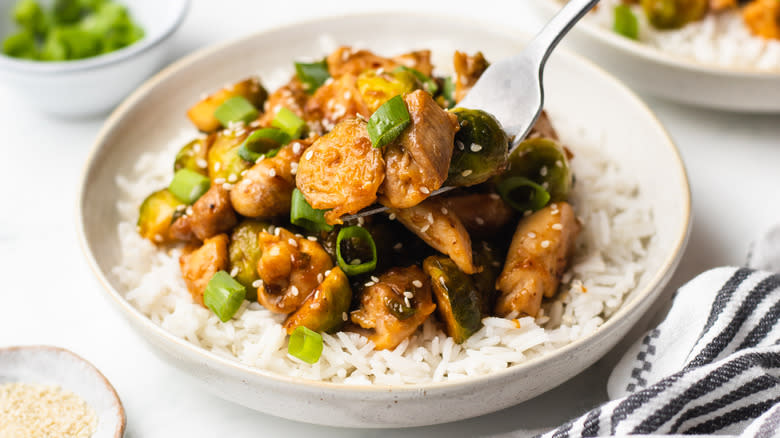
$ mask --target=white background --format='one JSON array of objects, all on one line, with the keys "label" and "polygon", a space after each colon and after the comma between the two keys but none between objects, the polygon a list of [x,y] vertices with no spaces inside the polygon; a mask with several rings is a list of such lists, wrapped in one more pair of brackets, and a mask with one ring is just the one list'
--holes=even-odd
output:
[{"label": "white background", "polygon": [[[318,436],[343,438],[372,436],[489,436],[506,434],[516,430],[543,431],[605,400],[605,379],[621,348],[578,377],[541,397],[495,414],[451,424],[403,430],[350,430],[312,426],[267,416],[224,401],[187,385],[175,371],[152,354],[109,304],[86,265],[75,237],[76,196],[82,164],[103,119],[64,121],[37,114],[0,83],[0,329],[0,346],[27,344],[51,344],[66,347],[92,361],[115,386],[126,408],[128,421],[127,437],[195,437]],[[766,228],[780,220],[780,116],[738,115],[691,108],[646,98],[678,144],[689,171],[694,201],[694,224],[690,243],[680,266],[658,308],[662,308],[676,287],[708,267],[743,264],[750,241]],[[193,0],[191,12],[176,36],[172,60],[210,44],[276,26],[321,16],[393,9],[465,15],[474,19],[514,26],[521,32],[535,32],[540,22],[525,1],[429,1],[395,0],[388,2],[285,1]]]}]

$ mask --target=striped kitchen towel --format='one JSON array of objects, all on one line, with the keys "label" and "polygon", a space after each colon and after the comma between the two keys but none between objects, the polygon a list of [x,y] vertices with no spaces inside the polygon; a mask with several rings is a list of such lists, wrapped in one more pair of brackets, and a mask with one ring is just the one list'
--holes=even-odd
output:
[{"label": "striped kitchen towel", "polygon": [[627,351],[611,375],[607,387],[611,401],[547,433],[544,437],[581,437],[623,435],[716,434],[739,435],[746,437],[780,437],[780,286],[780,227],[767,234],[768,238],[754,245],[749,260],[750,268],[717,268],[701,274],[680,289],[666,318],[659,326],[650,331]]}]

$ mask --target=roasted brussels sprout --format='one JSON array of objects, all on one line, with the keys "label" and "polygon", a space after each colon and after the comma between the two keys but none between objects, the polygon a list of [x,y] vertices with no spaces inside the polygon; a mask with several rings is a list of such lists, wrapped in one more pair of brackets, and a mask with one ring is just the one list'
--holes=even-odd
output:
[{"label": "roasted brussels sprout", "polygon": [[[572,184],[572,175],[566,154],[562,146],[553,140],[545,138],[534,138],[523,141],[519,146],[509,157],[507,170],[498,177],[499,191],[502,183],[516,177],[525,178],[542,187],[549,195],[549,202],[558,202],[567,200]],[[517,202],[506,201],[515,206]]]},{"label": "roasted brussels sprout", "polygon": [[455,145],[445,185],[462,186],[470,186],[481,183],[502,171],[506,165],[508,150],[508,138],[495,117],[481,110],[456,108],[451,111],[458,117],[459,130],[455,135]]},{"label": "roasted brussels sprout", "polygon": [[180,149],[175,158],[174,167],[174,172],[184,168],[197,172],[203,175],[208,175],[207,155],[209,147],[214,139],[212,135],[207,137],[199,138],[191,141]]},{"label": "roasted brussels sprout", "polygon": [[140,206],[137,224],[138,231],[141,236],[155,243],[163,243],[170,240],[169,231],[170,226],[173,221],[175,212],[182,210],[186,205],[177,199],[171,192],[166,189],[162,189],[153,193],[146,198]]},{"label": "roasted brussels sprout", "polygon": [[461,343],[482,327],[482,299],[481,294],[470,277],[461,271],[450,258],[443,256],[432,256],[425,259],[423,263],[423,269],[431,278],[432,289],[437,301],[437,311],[445,327],[445,331],[457,343]]},{"label": "roasted brussels sprout", "polygon": [[261,84],[258,78],[252,77],[239,82],[229,87],[224,88],[208,96],[190,108],[187,112],[187,114],[193,124],[202,132],[213,132],[219,129],[221,124],[213,114],[219,106],[231,97],[242,96],[252,103],[255,108],[262,109],[268,94]]},{"label": "roasted brussels sprout", "polygon": [[321,283],[310,294],[298,310],[289,316],[284,323],[284,327],[289,335],[297,326],[303,326],[317,332],[332,332],[338,329],[346,320],[352,298],[352,293],[347,276],[339,267],[334,267]]},{"label": "roasted brussels sprout", "polygon": [[648,21],[655,27],[661,29],[674,29],[679,28],[690,22],[699,20],[706,14],[709,6],[709,0],[641,0],[641,4]]},{"label": "roasted brussels sprout", "polygon": [[265,231],[270,225],[269,223],[250,219],[246,219],[240,223],[233,229],[230,240],[229,249],[229,273],[236,269],[238,273],[233,277],[247,289],[247,294],[246,299],[250,301],[257,301],[257,291],[253,283],[260,278],[257,272],[257,263],[262,254],[262,249],[258,242],[258,236],[261,231]]},{"label": "roasted brussels sprout", "polygon": [[220,183],[217,179],[223,179],[223,182],[236,183],[241,177],[241,172],[251,167],[251,164],[241,158],[238,153],[239,148],[247,134],[238,135],[234,132],[230,131],[221,131],[217,135],[207,154],[208,175],[213,183]]},{"label": "roasted brussels sprout", "polygon": [[493,307],[498,294],[496,287],[496,281],[501,272],[502,266],[498,249],[493,247],[485,241],[480,242],[474,242],[474,256],[475,264],[483,269],[472,276],[474,284],[481,294],[481,310],[483,316],[487,316],[492,315]]},{"label": "roasted brussels sprout", "polygon": [[399,69],[389,72],[384,72],[378,73],[377,70],[368,70],[360,74],[357,79],[357,87],[361,95],[363,100],[371,113],[375,112],[381,105],[391,98],[397,95],[401,95],[419,88],[417,80],[415,76],[410,70]]}]

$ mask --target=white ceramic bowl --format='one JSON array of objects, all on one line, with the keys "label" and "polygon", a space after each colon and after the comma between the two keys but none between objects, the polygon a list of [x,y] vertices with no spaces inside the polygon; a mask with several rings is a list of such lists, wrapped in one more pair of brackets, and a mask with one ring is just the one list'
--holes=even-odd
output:
[{"label": "white ceramic bowl", "polygon": [[[648,45],[625,38],[591,21],[586,17],[575,26],[565,40],[565,44],[580,54],[588,57],[635,89],[674,101],[698,106],[731,111],[773,113],[780,112],[780,72],[773,72],[706,65],[664,52]],[[549,18],[560,9],[561,3],[557,0],[533,0],[533,4],[544,18]]]},{"label": "white ceramic bowl", "polygon": [[[165,63],[172,36],[183,20],[189,7],[189,0],[120,0],[128,8],[134,19],[145,31],[145,38],[125,48],[99,56],[80,60],[60,62],[43,62],[23,60],[6,56],[0,53],[0,80],[9,90],[17,93],[25,102],[50,114],[75,118],[96,115],[110,111],[135,88]],[[15,25],[10,18],[12,9],[17,0],[0,0],[0,39],[15,31]],[[52,1],[41,1],[46,5]]]},{"label": "white ceramic bowl", "polygon": [[0,348],[0,384],[9,383],[21,383],[45,385],[55,385],[80,397],[93,409],[98,420],[97,429],[91,438],[122,438],[126,424],[124,408],[114,388],[96,367],[79,356],[65,349],[49,346],[23,346],[17,347]]},{"label": "white ceramic bowl", "polygon": [[183,114],[201,92],[256,72],[267,79],[281,68],[291,75],[293,59],[322,56],[326,50],[318,43],[324,33],[343,44],[356,44],[389,54],[416,48],[483,50],[490,60],[516,53],[522,46],[516,32],[461,19],[388,13],[323,19],[279,28],[198,52],[176,63],[138,89],[107,120],[88,159],[82,181],[78,218],[80,238],[89,263],[122,315],[166,362],[219,396],[260,411],[295,420],[337,426],[360,427],[399,427],[441,423],[477,416],[513,405],[549,390],[587,368],[620,340],[659,294],[675,268],[687,239],[690,220],[689,185],[678,151],[656,118],[634,94],[600,69],[569,53],[556,53],[551,60],[546,79],[550,110],[574,124],[603,133],[605,151],[639,180],[643,199],[655,209],[657,234],[649,249],[648,270],[623,307],[591,336],[571,344],[547,356],[486,376],[450,382],[399,387],[378,385],[359,386],[317,382],[281,376],[212,354],[168,333],[129,304],[123,297],[124,290],[110,271],[120,260],[117,227],[119,216],[114,204],[119,192],[114,176],[129,172],[142,152],[159,150],[184,129],[192,129]]}]

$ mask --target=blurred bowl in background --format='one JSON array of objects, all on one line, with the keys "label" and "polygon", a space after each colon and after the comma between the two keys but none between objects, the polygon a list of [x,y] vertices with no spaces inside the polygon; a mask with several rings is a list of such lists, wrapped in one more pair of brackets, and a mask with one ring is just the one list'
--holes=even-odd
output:
[{"label": "blurred bowl in background", "polygon": [[[98,115],[108,112],[150,75],[156,72],[165,63],[172,36],[183,20],[189,7],[189,0],[120,0],[128,9],[133,18],[145,31],[144,38],[129,46],[103,55],[78,60],[57,62],[35,61],[13,58],[0,53],[0,82],[30,105],[53,115],[76,118]],[[12,9],[18,0],[0,0],[0,41],[17,29],[12,18]]]}]

